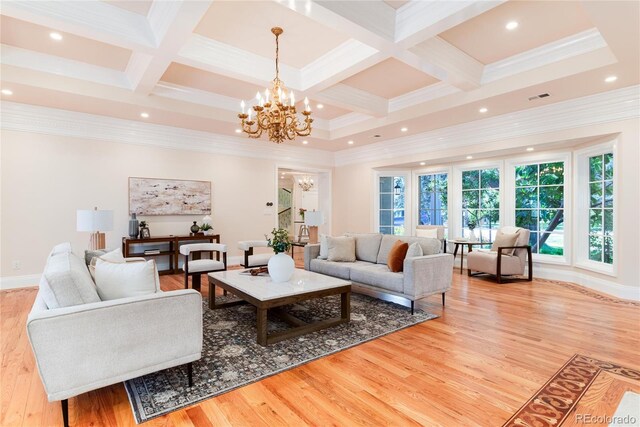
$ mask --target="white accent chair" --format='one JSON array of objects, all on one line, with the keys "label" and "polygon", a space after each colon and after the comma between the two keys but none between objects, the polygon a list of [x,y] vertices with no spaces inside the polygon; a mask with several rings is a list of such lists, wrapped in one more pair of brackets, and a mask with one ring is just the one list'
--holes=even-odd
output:
[{"label": "white accent chair", "polygon": [[251,240],[247,241],[242,241],[238,242],[238,249],[244,251],[244,259],[242,264],[241,262],[241,266],[245,268],[249,268],[265,266],[267,265],[269,260],[273,255],[273,253],[254,254],[254,248],[259,247],[268,247],[268,243],[267,240]]},{"label": "white accent chair", "polygon": [[505,276],[524,275],[525,271],[525,267],[528,267],[528,275],[526,279],[520,279],[510,278],[511,281],[520,280],[532,281],[533,274],[532,255],[531,247],[529,244],[530,230],[518,227],[508,226],[500,228],[499,233],[511,234],[518,233],[518,238],[513,246],[498,247],[497,250],[478,249],[467,254],[467,266],[468,276],[475,276],[481,274],[495,275],[498,283],[502,283]]},{"label": "white accent chair", "polygon": [[[184,257],[183,269],[185,274],[184,278],[185,289],[188,289],[189,276],[192,276],[192,288],[198,290],[201,288],[201,275],[218,271],[225,271],[227,268],[227,247],[225,244],[213,243],[198,243],[194,244],[187,244],[180,246],[180,252]],[[210,258],[202,258],[202,253],[210,253]],[[222,261],[220,261],[220,254],[222,254]],[[214,260],[214,252],[216,252],[216,256]]]},{"label": "white accent chair", "polygon": [[415,235],[418,237],[431,237],[429,236],[421,236],[419,230],[436,230],[436,238],[442,242],[443,253],[447,253],[447,244],[445,236],[445,227],[441,225],[417,225]]}]

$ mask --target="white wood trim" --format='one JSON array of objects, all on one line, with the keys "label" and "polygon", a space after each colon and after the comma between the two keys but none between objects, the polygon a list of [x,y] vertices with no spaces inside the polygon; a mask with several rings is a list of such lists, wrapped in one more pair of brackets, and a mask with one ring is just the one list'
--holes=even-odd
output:
[{"label": "white wood trim", "polygon": [[447,173],[447,225],[445,226],[445,238],[452,238],[451,234],[452,226],[451,222],[453,209],[452,206],[452,187],[453,165],[429,165],[412,170],[412,181],[413,185],[411,189],[411,193],[414,198],[412,205],[411,216],[413,226],[411,236],[415,228],[419,223],[419,198],[418,194],[419,190],[419,178],[421,175],[440,174]]},{"label": "white wood trim", "polygon": [[373,193],[374,197],[373,222],[373,230],[371,231],[378,233],[380,229],[379,216],[379,202],[380,198],[379,185],[379,179],[382,177],[404,177],[405,179],[404,228],[405,232],[404,236],[413,236],[414,221],[412,217],[413,195],[413,182],[412,175],[410,170],[389,170],[379,171],[373,170]]},{"label": "white wood trim", "polygon": [[[575,200],[574,225],[573,231],[575,236],[576,248],[574,255],[574,266],[580,268],[611,276],[617,277],[618,271],[619,242],[618,235],[618,188],[619,184],[617,138],[612,140],[578,150],[573,153],[574,163],[574,185],[573,192]],[[605,154],[612,151],[614,155],[613,196],[613,230],[614,261],[612,265],[593,261],[589,259],[589,236],[583,232],[589,229],[589,218],[588,209],[590,197],[589,184],[589,157]]]},{"label": "white wood trim", "polygon": [[1,277],[0,278],[0,290],[4,290],[21,288],[36,287],[39,285],[41,274],[33,274],[29,275]]}]

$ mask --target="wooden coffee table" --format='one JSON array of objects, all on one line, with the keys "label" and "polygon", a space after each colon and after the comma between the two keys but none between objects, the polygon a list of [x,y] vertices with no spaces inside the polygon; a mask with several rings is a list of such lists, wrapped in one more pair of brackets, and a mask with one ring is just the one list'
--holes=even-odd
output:
[{"label": "wooden coffee table", "polygon": [[[248,274],[243,274],[243,270],[237,270],[209,273],[209,309],[219,309],[242,304],[250,304],[256,307],[257,313],[257,343],[263,346],[294,337],[349,322],[350,318],[350,305],[351,283],[347,281],[296,268],[293,276],[288,282],[280,283],[274,283],[268,275],[260,276],[252,276]],[[279,307],[296,303],[306,300],[341,294],[341,316],[323,320],[313,323],[307,323],[283,311]],[[292,328],[270,334],[267,333],[267,312],[271,315],[275,315],[290,324]],[[236,301],[216,304],[215,287],[219,287],[239,297],[241,301]]]}]

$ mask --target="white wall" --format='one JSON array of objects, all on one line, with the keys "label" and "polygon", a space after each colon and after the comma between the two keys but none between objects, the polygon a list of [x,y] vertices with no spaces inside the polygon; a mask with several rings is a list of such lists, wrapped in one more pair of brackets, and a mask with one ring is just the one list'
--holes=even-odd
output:
[{"label": "white wall", "polygon": [[523,156],[525,147],[534,145],[536,155],[550,149],[569,152],[580,147],[562,149],[561,142],[579,138],[596,138],[603,135],[617,134],[618,147],[617,158],[618,180],[616,184],[618,193],[617,210],[619,228],[616,232],[618,240],[616,255],[618,259],[618,273],[613,277],[574,267],[571,262],[566,266],[535,263],[534,274],[539,277],[571,281],[626,298],[640,299],[640,229],[638,225],[640,217],[639,189],[640,185],[640,120],[634,119],[536,135],[462,147],[451,146],[437,151],[430,151],[427,143],[422,155],[400,156],[396,157],[388,155],[383,159],[360,164],[352,164],[335,168],[333,178],[333,229],[334,233],[376,231],[373,211],[375,192],[374,178],[376,170],[392,168],[398,170],[398,165],[405,165],[405,169],[414,171],[421,168],[417,162],[424,161],[431,165],[465,164],[465,155],[474,155],[475,159],[468,162],[491,158],[507,158],[514,155],[506,153],[518,146],[519,156]]},{"label": "white wall", "polygon": [[[76,231],[76,209],[97,207],[114,210],[115,229],[107,234],[107,247],[118,246],[128,229],[128,180],[129,176],[202,180],[212,182],[212,214],[214,230],[221,234],[222,243],[229,244],[230,256],[239,256],[237,241],[260,239],[273,228],[276,213],[275,186],[276,160],[269,160],[144,146],[14,131],[3,130],[1,134],[1,254],[0,275],[6,284],[8,277],[25,276],[35,284],[31,276],[41,273],[47,255],[53,245],[65,241],[71,241],[74,251],[80,254],[88,247],[89,234]],[[201,216],[140,217],[148,221],[152,235],[188,234],[193,220],[201,221]],[[20,261],[20,270],[12,269],[13,261]],[[266,208],[266,202],[274,202],[274,208]]]}]

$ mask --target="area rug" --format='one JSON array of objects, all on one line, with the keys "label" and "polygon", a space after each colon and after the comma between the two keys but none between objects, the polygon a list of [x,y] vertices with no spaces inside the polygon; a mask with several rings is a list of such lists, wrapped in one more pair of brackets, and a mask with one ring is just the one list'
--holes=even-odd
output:
[{"label": "area rug", "polygon": [[[351,294],[351,322],[263,347],[256,343],[256,322],[255,307],[244,305],[215,310],[210,310],[204,301],[203,330],[203,358],[193,364],[193,387],[188,387],[187,371],[186,366],[175,367],[124,382],[136,422],[140,423],[295,367],[419,323],[439,317],[419,310],[412,316],[409,308],[360,294]],[[340,315],[340,296],[332,296],[284,307],[286,311],[307,322],[311,322]],[[269,332],[286,329],[287,325],[269,317]]]},{"label": "area rug", "polygon": [[624,409],[625,398],[628,401],[630,394],[640,393],[640,371],[582,355],[576,354],[532,397],[505,423],[502,427],[549,427],[583,425],[637,425],[639,419],[631,420],[638,415],[620,413],[619,409]]}]

